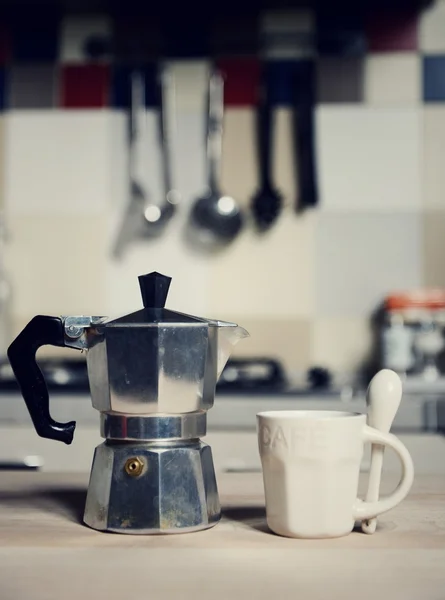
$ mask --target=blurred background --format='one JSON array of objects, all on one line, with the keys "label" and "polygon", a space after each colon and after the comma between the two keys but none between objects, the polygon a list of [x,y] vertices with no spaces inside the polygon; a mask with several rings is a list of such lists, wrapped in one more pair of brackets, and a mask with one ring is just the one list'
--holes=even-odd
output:
[{"label": "blurred background", "polygon": [[[379,367],[393,368],[404,378],[405,396],[394,426],[413,454],[419,470],[444,470],[445,324],[445,165],[445,1],[331,3],[328,10],[319,2],[231,2],[219,7],[154,7],[138,3],[69,1],[50,4],[0,2],[0,204],[2,209],[0,263],[0,348],[3,358],[11,340],[35,314],[116,316],[140,309],[137,275],[156,270],[173,278],[167,307],[185,313],[237,322],[252,335],[238,344],[218,386],[216,402],[208,417],[215,462],[220,469],[257,469],[255,413],[265,408],[342,407],[364,410],[366,385]],[[99,444],[98,415],[91,407],[83,355],[49,347],[38,353],[51,390],[54,415],[79,421],[74,450],[37,438],[5,357],[0,370],[0,462],[33,468],[89,470],[93,445]],[[196,201],[204,197],[213,204],[213,213]],[[216,177],[210,197],[207,189],[213,166]]]}]

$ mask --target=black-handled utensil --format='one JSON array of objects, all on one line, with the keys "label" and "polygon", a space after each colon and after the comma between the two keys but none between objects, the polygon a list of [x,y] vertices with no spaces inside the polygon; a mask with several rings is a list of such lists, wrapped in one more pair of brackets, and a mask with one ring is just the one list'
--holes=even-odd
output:
[{"label": "black-handled utensil", "polygon": [[315,75],[314,62],[310,60],[299,63],[296,67],[293,82],[293,120],[295,152],[298,164],[298,175],[296,209],[300,211],[318,204],[318,191],[316,157],[316,145],[315,141],[316,131],[315,108]]},{"label": "black-handled utensil", "polygon": [[261,232],[269,228],[277,218],[282,207],[283,200],[281,195],[274,185],[272,172],[273,166],[272,152],[273,144],[274,120],[274,109],[271,100],[270,90],[267,84],[267,79],[263,73],[262,83],[260,93],[257,111],[257,138],[258,158],[260,181],[260,188],[252,199],[251,208],[257,227]]}]

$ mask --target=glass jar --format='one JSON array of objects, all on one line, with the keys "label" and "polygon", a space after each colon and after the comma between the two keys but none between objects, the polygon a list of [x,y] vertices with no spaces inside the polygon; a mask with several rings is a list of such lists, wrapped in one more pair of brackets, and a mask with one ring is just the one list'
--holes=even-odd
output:
[{"label": "glass jar", "polygon": [[443,335],[445,324],[445,292],[441,290],[419,290],[413,292],[389,295],[385,300],[385,314],[381,340],[382,344],[382,361],[383,367],[392,369],[401,375],[415,374],[420,375],[429,381],[437,379],[440,375],[437,363],[438,354],[444,349],[445,341]]}]

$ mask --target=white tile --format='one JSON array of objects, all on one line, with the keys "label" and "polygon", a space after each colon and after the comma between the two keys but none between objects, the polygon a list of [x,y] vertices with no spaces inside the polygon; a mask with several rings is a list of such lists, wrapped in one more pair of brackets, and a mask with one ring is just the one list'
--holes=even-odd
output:
[{"label": "white tile", "polygon": [[111,153],[110,146],[110,113],[106,111],[52,111],[12,111],[7,118],[5,146],[5,202],[9,214],[16,216],[45,215],[58,216],[93,215],[102,214],[109,202]]},{"label": "white tile", "polygon": [[247,206],[251,203],[252,196],[258,185],[258,172],[256,138],[256,118],[255,111],[250,108],[230,108],[225,111],[222,151],[221,187],[242,205]]},{"label": "white tile", "polygon": [[439,53],[445,51],[445,0],[437,0],[431,3],[431,6],[422,12],[420,22],[420,48],[423,53]]},{"label": "white tile", "polygon": [[424,213],[423,218],[423,240],[424,244],[423,253],[424,279],[425,285],[432,288],[439,288],[445,289],[445,273],[443,260],[445,252],[445,211],[429,211]]},{"label": "white tile", "polygon": [[256,319],[244,314],[232,314],[228,320],[236,323],[243,327],[249,332],[250,336],[240,341],[235,347],[233,353],[234,357],[272,357],[280,361],[287,373],[296,370],[307,370],[311,365],[311,338],[312,328],[310,319],[281,319],[277,313],[276,318],[266,318]]},{"label": "white tile", "polygon": [[0,209],[3,210],[4,206],[4,198],[5,188],[4,183],[5,161],[5,140],[6,120],[3,115],[0,119]]},{"label": "white tile", "polygon": [[414,108],[381,108],[347,105],[342,106],[325,106],[317,108],[317,146],[319,182],[321,200],[320,209],[329,211],[344,210],[357,212],[366,211],[386,212],[418,210],[420,205],[421,121],[421,110]]},{"label": "white tile", "polygon": [[174,88],[176,107],[178,111],[195,111],[204,116],[205,114],[207,99],[208,81],[210,65],[208,61],[200,60],[185,61],[168,61],[167,64],[172,77],[172,85]]},{"label": "white tile", "polygon": [[320,214],[316,235],[316,313],[318,317],[332,316],[351,317],[368,317],[388,293],[400,290],[408,290],[422,284],[422,265],[421,214],[411,214],[328,214]]},{"label": "white tile", "polygon": [[109,17],[101,15],[93,16],[85,17],[77,17],[73,16],[65,17],[62,22],[60,41],[60,61],[68,63],[85,63],[88,59],[85,50],[85,44],[90,37],[110,38],[112,30],[111,21]]},{"label": "white tile", "polygon": [[128,178],[129,159],[128,144],[128,129],[127,116],[124,111],[114,111],[110,118],[110,158],[111,162],[110,171],[110,194],[109,205],[111,209],[121,211],[126,202],[129,187]]},{"label": "white tile", "polygon": [[319,365],[334,371],[342,372],[353,371],[362,367],[369,356],[372,346],[372,333],[370,320],[362,318],[316,318],[313,324],[311,338],[311,364]]},{"label": "white tile", "polygon": [[46,215],[38,217],[14,217],[9,219],[10,237],[7,253],[8,265],[11,275],[13,287],[13,313],[15,317],[28,319],[37,314],[101,314],[105,307],[105,281],[106,237],[103,233],[103,217],[74,217],[70,220]]},{"label": "white tile", "polygon": [[231,314],[241,315],[245,314],[251,318],[265,318],[296,319],[312,317],[314,308],[314,230],[315,214],[309,214],[298,216],[286,209],[266,235],[258,235],[246,228],[235,242],[220,255],[212,259],[212,280],[210,290],[210,306],[213,312],[221,318],[229,318]]},{"label": "white tile", "polygon": [[175,182],[182,195],[182,205],[187,208],[190,204],[203,190],[207,183],[205,152],[206,124],[202,114],[199,110],[183,110],[177,112],[177,133],[172,142],[173,169],[175,174]]},{"label": "white tile", "polygon": [[421,57],[416,53],[405,53],[398,53],[368,54],[365,60],[365,101],[369,104],[376,106],[381,105],[390,105],[409,106],[419,102],[421,95]]},{"label": "white tile", "polygon": [[[280,108],[275,110],[275,131],[273,153],[273,165],[274,181],[277,188],[283,196],[283,205],[289,208],[293,212],[297,197],[298,162],[295,156],[295,151],[293,137],[294,128],[293,119],[294,118],[292,109],[284,108]],[[292,212],[287,218],[293,218]]]},{"label": "white tile", "polygon": [[424,122],[423,133],[423,154],[422,156],[424,196],[425,207],[428,209],[441,210],[445,210],[445,172],[443,156],[445,145],[445,106],[428,106],[423,109]]}]

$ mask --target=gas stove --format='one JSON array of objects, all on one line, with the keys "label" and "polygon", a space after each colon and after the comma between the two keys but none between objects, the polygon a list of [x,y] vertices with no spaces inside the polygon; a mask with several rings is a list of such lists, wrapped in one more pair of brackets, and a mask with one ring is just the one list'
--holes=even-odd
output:
[{"label": "gas stove", "polygon": [[[254,358],[238,359],[229,359],[216,388],[217,401],[208,416],[208,424],[210,428],[248,429],[254,426],[256,413],[272,406],[277,410],[310,409],[350,410],[360,412],[366,412],[365,389],[364,385],[353,387],[348,383],[334,385],[328,373],[319,368],[310,369],[303,383],[296,384],[288,381],[282,365],[276,360],[269,358]],[[86,363],[83,358],[70,360],[48,359],[38,362],[49,388],[51,406],[61,419],[74,419],[80,423],[88,424],[97,422],[97,413],[90,407],[90,394]],[[393,429],[401,431],[435,431],[441,428],[445,431],[445,419],[444,410],[440,408],[445,400],[445,387],[404,383],[404,399],[394,421]],[[30,423],[30,418],[9,363],[3,361],[0,365],[0,423]]]},{"label": "gas stove", "polygon": [[[304,378],[296,383],[289,380],[282,365],[278,360],[267,357],[252,357],[250,358],[229,358],[216,385],[217,392],[224,395],[267,396],[271,394],[288,395],[294,396],[299,395],[315,394],[319,396],[330,397],[349,395],[348,386],[336,384],[327,370],[319,367],[310,368]],[[72,359],[49,358],[37,361],[46,382],[50,394],[69,395],[90,392],[86,361],[83,355]],[[8,360],[2,360],[0,364],[0,393],[20,390]]]},{"label": "gas stove", "polygon": [[[319,370],[312,371],[298,385],[289,381],[280,363],[269,358],[255,359],[231,359],[226,365],[217,388],[215,403],[208,415],[208,439],[212,446],[216,469],[221,470],[251,471],[259,469],[256,435],[256,413],[266,410],[320,409],[366,412],[365,386],[338,385],[326,378],[326,373]],[[90,467],[92,449],[101,441],[98,431],[99,414],[91,406],[85,360],[48,360],[38,362],[48,382],[52,412],[59,421],[77,420],[77,428],[72,446],[56,445],[36,435],[27,409],[8,364],[0,364],[0,468],[36,468],[55,471],[87,471]],[[442,386],[422,386],[408,383],[392,429],[408,446],[413,456],[417,471],[445,473],[445,395]],[[389,468],[398,469],[397,461],[388,453]]]},{"label": "gas stove", "polygon": [[[265,394],[272,392],[287,393],[290,389],[283,368],[279,362],[273,359],[260,357],[256,358],[229,359],[217,384],[217,390],[228,394],[235,393],[256,393]],[[61,359],[53,358],[37,360],[50,392],[61,394],[89,393],[89,385],[86,360],[81,355],[79,358],[67,359]],[[19,389],[9,362],[5,360],[0,363],[0,392],[18,391]]]}]

